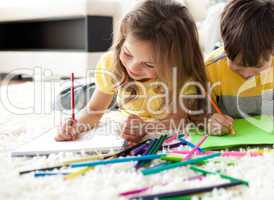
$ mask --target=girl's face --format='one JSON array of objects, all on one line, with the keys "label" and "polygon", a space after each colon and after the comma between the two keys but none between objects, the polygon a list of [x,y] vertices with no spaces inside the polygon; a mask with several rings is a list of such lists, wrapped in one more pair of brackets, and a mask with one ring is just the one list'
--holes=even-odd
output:
[{"label": "girl's face", "polygon": [[121,51],[119,57],[127,72],[129,76],[133,79],[137,81],[156,79],[157,75],[156,65],[153,59],[153,51],[152,44],[148,41],[144,41],[136,39],[132,34],[128,34],[124,43],[121,49]]}]

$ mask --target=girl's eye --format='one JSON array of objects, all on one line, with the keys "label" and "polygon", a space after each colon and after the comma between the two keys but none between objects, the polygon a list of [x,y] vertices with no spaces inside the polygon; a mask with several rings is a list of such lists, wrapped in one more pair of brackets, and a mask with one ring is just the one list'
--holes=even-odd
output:
[{"label": "girl's eye", "polygon": [[155,66],[149,64],[145,64],[146,66],[150,68],[154,68]]},{"label": "girl's eye", "polygon": [[130,58],[132,57],[133,56],[128,53],[124,51],[124,55],[129,58]]}]

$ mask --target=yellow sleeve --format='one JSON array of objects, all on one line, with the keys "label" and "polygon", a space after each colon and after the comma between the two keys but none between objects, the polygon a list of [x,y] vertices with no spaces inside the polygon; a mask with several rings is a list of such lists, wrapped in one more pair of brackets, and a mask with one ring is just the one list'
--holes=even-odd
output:
[{"label": "yellow sleeve", "polygon": [[112,54],[113,53],[109,52],[105,54],[104,54],[99,61],[96,67],[95,75],[95,79],[96,87],[97,88],[104,93],[113,95],[116,91],[114,84],[115,77],[112,71],[113,63],[113,59]]},{"label": "yellow sleeve", "polygon": [[215,64],[210,64],[212,65],[206,66],[206,73],[208,81],[210,85],[208,86],[210,87],[206,89],[210,90],[208,92],[211,97],[215,102],[216,100],[217,95],[218,97],[219,86],[215,87],[213,86],[218,83],[218,78],[217,80],[216,73],[215,66],[212,66]]},{"label": "yellow sleeve", "polygon": [[206,59],[205,61],[206,67],[206,73],[207,79],[210,84],[210,88],[207,89],[211,89],[213,86],[213,89],[207,92],[209,92],[211,96],[211,98],[215,101],[216,101],[216,97],[220,95],[221,91],[221,89],[219,85],[217,86],[214,85],[220,83],[220,67],[223,67],[223,60],[226,56],[223,48],[219,48],[211,53]]},{"label": "yellow sleeve", "polygon": [[197,89],[195,85],[185,85],[185,87],[183,86],[180,92],[181,95],[193,95],[197,94]]}]

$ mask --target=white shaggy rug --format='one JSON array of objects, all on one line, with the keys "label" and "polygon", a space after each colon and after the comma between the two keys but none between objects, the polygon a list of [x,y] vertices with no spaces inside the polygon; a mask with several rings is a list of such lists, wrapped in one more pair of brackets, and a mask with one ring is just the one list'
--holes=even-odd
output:
[{"label": "white shaggy rug", "polygon": [[[150,192],[153,193],[204,186],[222,182],[223,180],[215,176],[211,176],[206,178],[201,181],[185,181],[186,178],[194,175],[195,173],[185,168],[179,168],[158,174],[145,177],[140,173],[134,171],[133,164],[131,163],[97,167],[86,175],[70,181],[65,181],[62,176],[34,178],[32,174],[21,176],[18,175],[18,171],[35,167],[42,167],[51,165],[67,158],[80,157],[85,155],[62,154],[54,155],[47,157],[21,158],[11,158],[10,153],[12,149],[28,141],[51,128],[58,122],[58,113],[43,113],[43,109],[35,108],[37,113],[25,114],[18,114],[18,109],[11,110],[7,103],[5,94],[6,86],[0,88],[1,93],[0,118],[0,199],[10,200],[11,199],[39,199],[52,200],[75,199],[88,200],[93,199],[97,200],[108,199],[126,199],[119,196],[119,192],[140,188],[147,186],[154,186]],[[225,158],[216,158],[207,163],[204,167],[210,170],[219,170],[229,175],[249,181],[249,187],[239,186],[233,189],[222,190],[216,190],[210,193],[207,193],[202,196],[196,196],[192,199],[219,200],[217,199],[227,200],[231,199],[236,200],[240,199],[253,200],[270,200],[274,199],[274,153],[269,153],[261,157]],[[13,85],[9,87],[9,95],[10,103],[18,107],[25,108],[32,106],[33,98],[33,83],[24,83],[26,84]],[[51,104],[51,99],[50,95],[43,95],[47,97],[41,101],[37,100],[38,104],[47,105]]]}]

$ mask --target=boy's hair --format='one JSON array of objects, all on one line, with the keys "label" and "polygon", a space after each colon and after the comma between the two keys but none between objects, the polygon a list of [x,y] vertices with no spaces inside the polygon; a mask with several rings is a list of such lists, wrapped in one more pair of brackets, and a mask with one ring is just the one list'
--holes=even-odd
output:
[{"label": "boy's hair", "polygon": [[244,66],[255,67],[260,67],[264,62],[268,60],[273,53],[274,43],[274,0],[232,0],[226,7],[222,15],[221,22],[221,34],[224,42],[224,46],[227,56],[233,62],[236,58],[240,60],[240,65]]},{"label": "boy's hair", "polygon": [[[130,79],[126,72],[124,67],[120,61],[119,56],[122,46],[126,38],[127,34],[131,34],[139,40],[152,42],[154,50],[154,56],[156,63],[156,67],[160,80],[167,84],[168,88],[171,90],[169,94],[173,94],[175,90],[178,95],[182,87],[186,82],[190,80],[198,82],[206,89],[206,81],[205,68],[202,54],[200,49],[196,25],[186,7],[174,0],[148,0],[144,1],[124,17],[121,22],[119,31],[113,45],[114,56],[115,74],[121,75],[119,79],[123,83],[130,81]],[[172,81],[172,68],[176,66],[177,74],[177,88],[173,88]],[[134,91],[130,93],[134,94]]]}]

